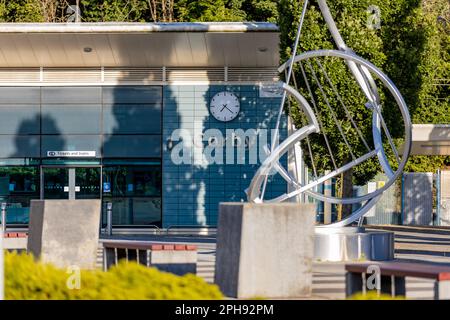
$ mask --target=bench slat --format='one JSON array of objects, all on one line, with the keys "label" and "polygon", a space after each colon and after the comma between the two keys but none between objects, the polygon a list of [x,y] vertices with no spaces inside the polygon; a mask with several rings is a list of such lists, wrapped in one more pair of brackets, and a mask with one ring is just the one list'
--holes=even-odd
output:
[{"label": "bench slat", "polygon": [[193,245],[185,244],[161,243],[148,242],[144,241],[103,241],[103,248],[110,248],[124,249],[145,250],[175,250],[180,251],[182,250],[193,251],[197,250],[197,246]]},{"label": "bench slat", "polygon": [[413,277],[434,279],[440,281],[450,280],[450,267],[427,264],[416,263],[398,262],[370,262],[365,263],[358,263],[346,264],[345,268],[347,272],[360,273],[367,272],[367,268],[370,266],[377,265],[380,269],[381,275],[391,275],[401,277]]}]

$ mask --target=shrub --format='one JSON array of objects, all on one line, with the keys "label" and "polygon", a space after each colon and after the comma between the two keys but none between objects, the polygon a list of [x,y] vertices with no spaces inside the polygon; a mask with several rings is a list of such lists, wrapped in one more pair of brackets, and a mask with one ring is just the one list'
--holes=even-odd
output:
[{"label": "shrub", "polygon": [[194,275],[177,276],[169,273],[159,271],[154,268],[150,268],[131,262],[122,262],[105,272],[98,270],[80,270],[80,289],[69,289],[70,278],[72,274],[67,272],[52,265],[35,261],[33,257],[24,253],[20,254],[14,253],[5,253],[5,297],[10,300],[15,299],[36,299],[41,300],[50,299],[54,300],[77,299],[98,299],[107,300],[116,299],[120,300],[129,299],[143,300],[148,299],[221,299],[222,295],[217,286],[208,284],[202,279]]},{"label": "shrub", "polygon": [[365,294],[364,294],[360,292],[355,294],[348,298],[350,300],[403,300],[407,298],[401,296],[395,297],[391,297],[391,295],[386,294],[382,294],[378,295],[376,291],[370,291]]}]

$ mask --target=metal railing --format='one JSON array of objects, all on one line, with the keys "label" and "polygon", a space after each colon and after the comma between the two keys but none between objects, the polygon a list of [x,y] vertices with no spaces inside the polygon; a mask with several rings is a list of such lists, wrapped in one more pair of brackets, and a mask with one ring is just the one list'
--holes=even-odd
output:
[{"label": "metal railing", "polygon": [[1,206],[2,210],[2,228],[0,231],[0,300],[4,300],[4,252],[3,248],[4,232],[4,227],[6,227],[6,203],[2,203]]},{"label": "metal railing", "polygon": [[172,230],[177,229],[179,231],[174,233],[178,235],[181,234],[188,234],[190,235],[194,233],[191,231],[197,231],[195,235],[212,235],[216,234],[217,230],[217,226],[209,226],[189,225],[171,225],[167,227],[165,231],[166,235],[169,235]]},{"label": "metal railing", "polygon": [[[108,236],[112,236],[113,234],[112,212],[113,207],[113,203],[111,202],[107,202],[106,205],[106,226],[107,227],[103,228],[103,233],[107,235]],[[156,225],[152,224],[148,225],[145,225],[146,228],[152,228],[156,230],[156,234],[161,234],[161,228]]]}]

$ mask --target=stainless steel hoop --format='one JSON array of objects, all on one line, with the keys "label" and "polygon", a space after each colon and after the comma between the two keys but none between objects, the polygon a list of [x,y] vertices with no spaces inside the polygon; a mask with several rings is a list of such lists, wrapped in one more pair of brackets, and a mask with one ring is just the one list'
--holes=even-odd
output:
[{"label": "stainless steel hoop", "polygon": [[[346,218],[338,222],[327,225],[329,227],[343,227],[357,220],[371,209],[379,199],[384,191],[389,188],[400,175],[407,162],[411,147],[411,121],[405,101],[392,81],[381,71],[371,63],[355,54],[345,43],[331,14],[326,0],[318,0],[319,7],[334,41],[340,50],[318,50],[297,54],[298,46],[308,4],[308,0],[304,0],[302,13],[300,18],[291,58],[279,67],[279,72],[286,72],[286,83],[282,83],[283,95],[277,120],[275,137],[279,138],[277,132],[287,95],[292,96],[307,117],[307,124],[292,133],[281,144],[277,144],[277,139],[272,139],[270,153],[256,173],[246,191],[249,202],[279,202],[289,200],[301,194],[306,194],[320,201],[336,204],[361,204],[362,206]],[[358,85],[367,99],[367,107],[372,110],[372,126],[373,148],[369,147],[364,138],[360,136],[369,152],[358,158],[350,151],[353,161],[345,164],[338,168],[333,158],[332,152],[327,141],[326,142],[335,170],[320,177],[315,176],[315,180],[309,183],[302,184],[294,177],[280,164],[279,159],[289,151],[299,144],[302,139],[306,139],[310,150],[308,135],[320,132],[321,126],[306,99],[293,87],[289,86],[295,63],[321,57],[334,57],[343,59]],[[323,195],[311,189],[365,161],[373,157],[377,157],[378,161],[389,180],[381,188],[361,196],[349,198],[340,198]],[[390,133],[382,116],[380,95],[372,73],[377,77],[390,92],[400,110],[404,124],[404,138],[401,159]],[[295,190],[269,200],[264,200],[264,195],[269,173],[275,169],[291,187],[292,186]],[[398,165],[395,171],[391,166],[384,150],[382,136],[383,131],[395,156]],[[332,115],[348,148],[350,147],[334,114]],[[361,134],[354,122],[356,131]],[[312,100],[316,112],[316,105]],[[306,76],[302,67],[303,76]],[[325,132],[322,133],[326,140]]]},{"label": "stainless steel hoop", "polygon": [[[295,57],[293,62],[300,62],[310,58],[327,57],[336,57],[344,59],[346,63],[350,62],[360,70],[365,69],[370,76],[365,76],[369,87],[376,89],[374,81],[370,75],[370,71],[381,81],[391,93],[400,109],[403,118],[405,130],[405,140],[403,146],[402,158],[395,172],[390,166],[383,148],[381,134],[381,113],[378,98],[371,93],[373,110],[372,123],[374,143],[374,150],[353,161],[330,173],[306,185],[302,185],[289,175],[287,171],[282,169],[278,159],[302,139],[306,138],[310,134],[320,130],[315,116],[306,99],[291,87],[286,84],[282,84],[283,89],[297,101],[307,116],[308,124],[296,131],[274,149],[258,170],[251,182],[247,192],[249,202],[279,202],[284,201],[304,193],[319,200],[337,204],[349,204],[364,203],[361,208],[357,210],[344,220],[328,225],[335,227],[348,225],[361,217],[377,202],[381,194],[394,183],[395,179],[401,174],[408,158],[411,146],[411,125],[409,113],[405,102],[397,88],[386,75],[371,63],[353,53],[336,50],[317,50],[303,53]],[[353,166],[375,156],[376,156],[383,170],[388,177],[388,182],[382,187],[365,195],[352,198],[338,198],[326,196],[313,191],[312,188],[337,175]],[[262,185],[266,179],[266,175],[275,168],[285,180],[297,189],[270,200],[265,200],[260,197]],[[289,60],[279,68],[280,73],[284,71],[293,61]]]},{"label": "stainless steel hoop", "polygon": [[[393,171],[388,161],[382,145],[380,118],[380,114],[381,110],[373,112],[372,125],[376,155],[383,169],[389,180],[383,187],[371,193],[362,196],[351,198],[347,200],[328,197],[312,192],[307,193],[315,197],[319,200],[339,204],[361,203],[379,195],[392,185],[395,179],[399,177],[408,159],[411,147],[411,141],[412,129],[410,117],[406,104],[401,94],[394,84],[384,73],[371,63],[364,59],[352,53],[335,50],[317,50],[303,53],[294,57],[294,62],[299,62],[307,59],[319,57],[337,57],[345,59],[362,66],[373,72],[382,83],[389,89],[401,111],[405,128],[405,138],[403,146],[402,159],[396,171]],[[279,67],[279,72],[283,72],[288,64],[289,61]],[[295,195],[299,195],[299,191],[294,191]]]}]

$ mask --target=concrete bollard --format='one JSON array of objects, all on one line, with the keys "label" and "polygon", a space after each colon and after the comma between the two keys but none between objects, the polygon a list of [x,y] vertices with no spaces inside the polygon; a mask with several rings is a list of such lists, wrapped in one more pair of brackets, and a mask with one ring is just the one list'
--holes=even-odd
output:
[{"label": "concrete bollard", "polygon": [[27,247],[28,251],[45,263],[51,263],[59,267],[64,268],[75,265],[83,269],[94,269],[96,265],[97,253],[99,238],[101,204],[100,200],[92,199],[87,200],[31,200],[29,232]]},{"label": "concrete bollard", "polygon": [[6,213],[7,203],[1,203],[1,215],[2,227],[2,231],[4,235],[6,231]]},{"label": "concrete bollard", "polygon": [[109,202],[107,204],[107,219],[106,234],[109,236],[113,235],[112,234],[112,204],[113,203]]},{"label": "concrete bollard", "polygon": [[264,297],[269,298],[290,298],[310,296],[312,287],[312,265],[314,249],[314,238],[315,206],[311,204],[283,203],[271,204],[236,203],[220,203],[215,272],[215,282],[226,296],[240,298]]}]

